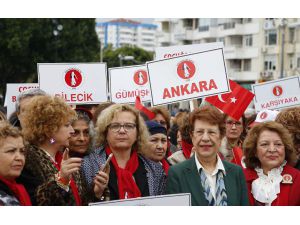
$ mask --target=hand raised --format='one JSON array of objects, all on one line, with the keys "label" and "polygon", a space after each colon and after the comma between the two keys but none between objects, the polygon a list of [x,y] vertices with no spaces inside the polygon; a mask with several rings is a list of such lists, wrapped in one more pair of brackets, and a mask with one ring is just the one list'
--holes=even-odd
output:
[{"label": "hand raised", "polygon": [[69,150],[70,149],[66,148],[63,154],[61,165],[60,174],[60,176],[64,179],[69,181],[71,179],[71,175],[75,172],[79,170],[81,165],[82,160],[81,158],[73,157],[70,158],[69,155]]}]

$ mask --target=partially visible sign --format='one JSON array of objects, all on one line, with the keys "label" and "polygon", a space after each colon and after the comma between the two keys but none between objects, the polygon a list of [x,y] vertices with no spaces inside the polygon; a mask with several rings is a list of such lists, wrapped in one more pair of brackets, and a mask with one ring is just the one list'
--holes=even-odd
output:
[{"label": "partially visible sign", "polygon": [[111,201],[107,201],[94,203],[91,203],[88,205],[93,206],[190,206],[191,204],[191,194],[189,193],[183,193],[181,194],[164,195],[156,196],[144,197],[129,199]]},{"label": "partially visible sign", "polygon": [[95,104],[107,101],[108,97],[107,88],[106,63],[38,63],[38,71],[40,88],[49,94],[63,98],[67,103],[72,104],[87,104],[91,103]]},{"label": "partially visible sign", "polygon": [[189,100],[213,95],[225,93],[230,91],[223,53],[223,48],[181,56],[174,58],[148,62],[146,63],[148,72],[153,106],[178,102],[179,101]]},{"label": "partially visible sign", "polygon": [[7,82],[5,99],[4,106],[8,107],[7,108],[7,117],[8,119],[15,110],[16,110],[15,105],[17,98],[20,93],[29,89],[37,89],[39,88],[39,84],[37,83],[8,83]]},{"label": "partially visible sign", "polygon": [[181,56],[193,53],[201,52],[216,49],[223,48],[223,42],[212,42],[214,43],[209,43],[197,44],[189,45],[173,46],[163,47],[159,47],[155,49],[155,60],[165,59],[170,58]]},{"label": "partially visible sign", "polygon": [[267,109],[282,109],[300,105],[300,76],[295,76],[271,81],[252,85],[252,90],[255,95],[254,100],[255,108],[257,112]]},{"label": "partially visible sign", "polygon": [[151,101],[150,89],[149,84],[149,80],[146,65],[140,65],[138,66],[131,66],[125,67],[109,68],[109,88],[111,96],[111,101],[117,103],[126,103],[131,104],[135,102],[136,96],[140,96],[142,102]]}]

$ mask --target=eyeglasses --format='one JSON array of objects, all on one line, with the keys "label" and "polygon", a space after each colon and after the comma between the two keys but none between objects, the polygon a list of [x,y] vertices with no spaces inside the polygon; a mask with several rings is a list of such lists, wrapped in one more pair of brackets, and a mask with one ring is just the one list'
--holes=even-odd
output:
[{"label": "eyeglasses", "polygon": [[219,133],[219,131],[215,130],[207,130],[202,129],[198,130],[194,130],[193,132],[196,137],[201,137],[206,133],[209,135],[207,136],[213,137],[218,135]]},{"label": "eyeglasses", "polygon": [[162,120],[153,120],[156,122],[164,126],[166,126],[167,125],[166,121]]},{"label": "eyeglasses", "polygon": [[115,132],[119,132],[122,126],[124,130],[128,132],[132,131],[136,128],[136,124],[132,123],[124,123],[123,125],[119,123],[111,123],[108,127],[111,131]]},{"label": "eyeglasses", "polygon": [[226,121],[226,123],[225,121],[226,125],[232,127],[234,125],[237,127],[241,127],[242,125],[242,123],[238,121]]}]

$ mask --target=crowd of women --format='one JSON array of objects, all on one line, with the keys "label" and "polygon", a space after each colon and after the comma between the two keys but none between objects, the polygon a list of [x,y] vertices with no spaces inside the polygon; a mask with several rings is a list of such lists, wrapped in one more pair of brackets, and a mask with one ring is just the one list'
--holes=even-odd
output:
[{"label": "crowd of women", "polygon": [[0,205],[49,205],[80,206],[95,202],[117,200],[167,194],[190,193],[192,205],[216,206],[249,205],[283,206],[288,205],[296,206],[300,204],[300,107],[289,108],[279,112],[267,110],[247,118],[243,115],[238,121],[222,113],[213,106],[207,105],[197,108],[191,112],[180,111],[173,118],[165,107],[153,107],[148,109],[156,115],[151,120],[132,106],[124,104],[104,103],[99,105],[93,110],[83,106],[74,109],[59,98],[50,96],[40,90],[29,90],[18,96],[15,114],[10,118],[6,119],[4,114],[0,114]]}]

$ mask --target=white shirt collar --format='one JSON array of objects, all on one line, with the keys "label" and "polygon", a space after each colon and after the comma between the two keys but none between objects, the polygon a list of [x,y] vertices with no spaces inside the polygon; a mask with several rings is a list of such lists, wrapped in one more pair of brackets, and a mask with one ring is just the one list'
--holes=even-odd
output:
[{"label": "white shirt collar", "polygon": [[283,168],[286,164],[288,162],[284,161],[278,168],[274,168],[265,175],[262,168],[255,168],[256,173],[257,171],[258,178],[252,182],[252,192],[254,199],[267,205],[271,205],[273,201],[277,198],[277,196],[280,192],[280,184],[283,178],[281,174],[282,174]]},{"label": "white shirt collar", "polygon": [[[220,170],[222,170],[225,177],[226,174],[226,171],[223,164],[221,159],[220,158],[218,154],[217,155],[217,162],[216,167],[212,174],[211,174],[212,176],[216,174],[218,174],[216,173]],[[195,155],[195,161],[197,168],[198,173],[201,170],[199,169],[204,169],[200,162],[198,161],[197,154],[193,154]]]}]

